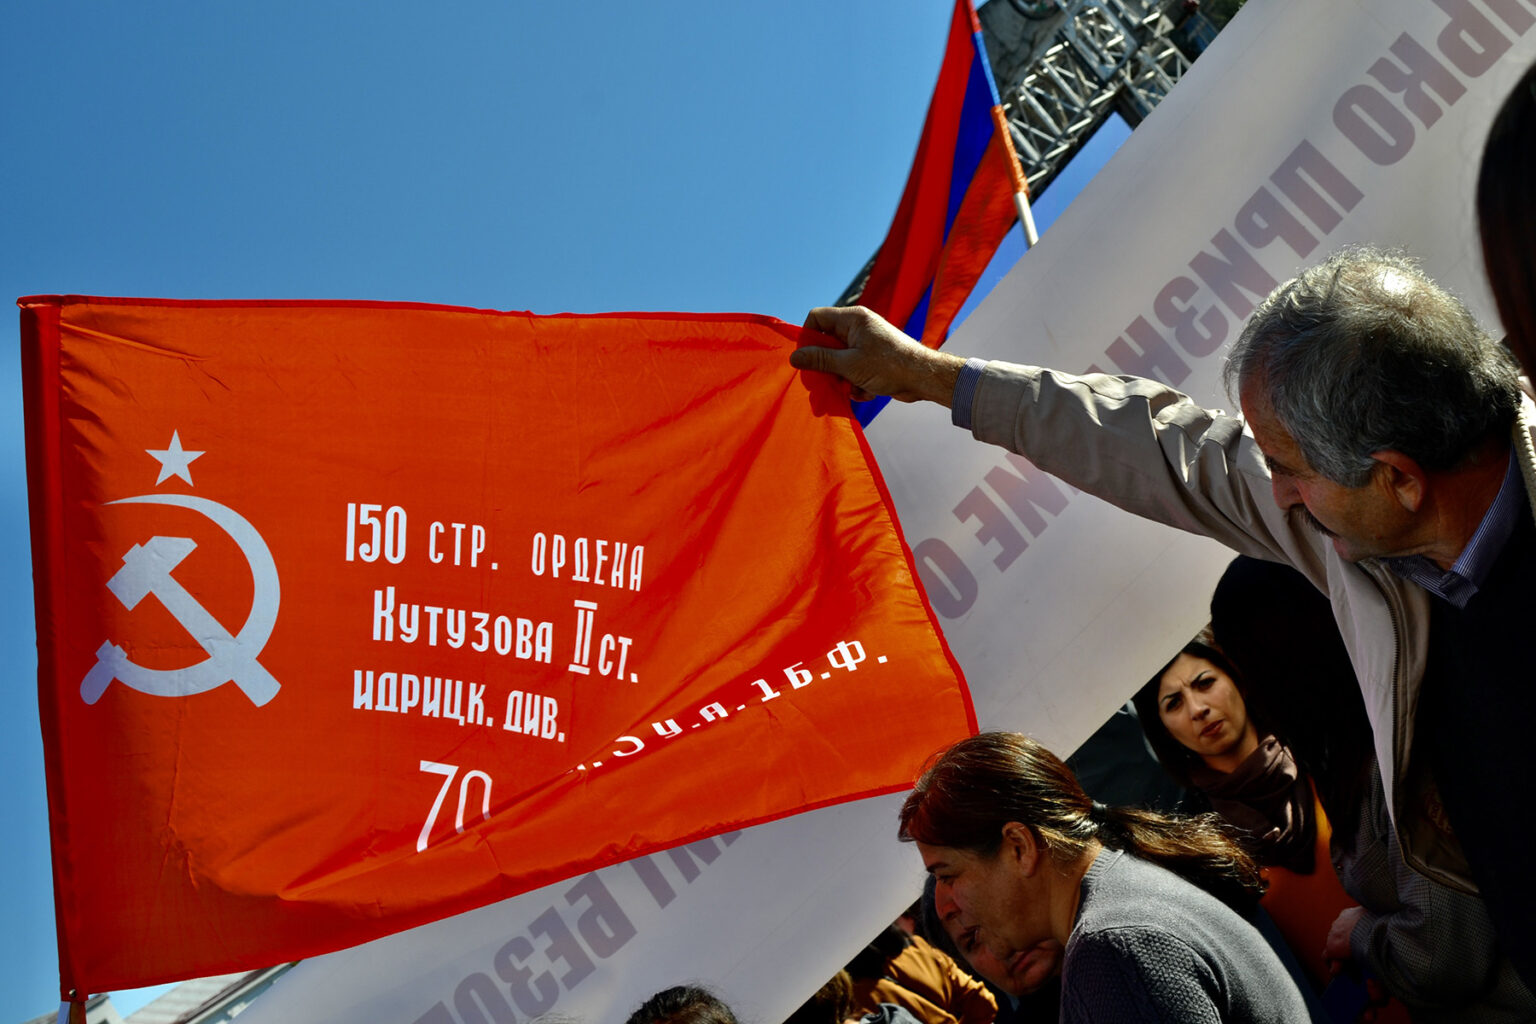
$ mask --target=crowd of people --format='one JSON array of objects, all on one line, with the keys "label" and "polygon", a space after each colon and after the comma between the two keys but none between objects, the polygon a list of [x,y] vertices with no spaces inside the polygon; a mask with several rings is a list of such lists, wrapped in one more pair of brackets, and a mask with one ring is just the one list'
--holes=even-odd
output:
[{"label": "crowd of people", "polygon": [[[1025,735],[988,732],[959,742],[931,762],[900,811],[899,837],[915,844],[930,877],[921,900],[794,1014],[793,1024],[985,1024],[989,1021],[1536,1021],[1536,889],[1523,883],[1536,778],[1523,749],[1524,729],[1536,716],[1526,587],[1536,575],[1536,410],[1520,377],[1536,360],[1536,66],[1504,102],[1485,146],[1476,198],[1485,263],[1506,335],[1502,345],[1406,254],[1356,245],[1278,287],[1254,312],[1226,359],[1226,383],[1243,416],[1207,410],[1157,381],[972,360],[924,348],[861,307],[814,309],[806,325],[842,344],[798,348],[794,366],[844,377],[856,398],[884,396],[949,405],[955,424],[1124,509],[1221,541],[1239,553],[1212,596],[1210,626],[1194,639],[1173,639],[1168,660],[1069,765]],[[705,989],[683,985],[648,1000],[629,1024],[736,1024],[730,1009]],[[1084,790],[1097,765],[1113,764],[1120,789],[1102,800]],[[1123,781],[1160,774],[1141,800]]]}]

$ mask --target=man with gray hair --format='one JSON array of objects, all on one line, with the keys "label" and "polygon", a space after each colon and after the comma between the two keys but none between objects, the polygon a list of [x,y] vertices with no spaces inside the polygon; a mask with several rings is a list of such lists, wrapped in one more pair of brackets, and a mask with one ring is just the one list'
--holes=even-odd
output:
[{"label": "man with gray hair", "polygon": [[812,310],[805,327],[835,337],[845,348],[806,344],[791,355],[796,368],[834,373],[851,382],[856,400],[878,395],[950,406],[954,424],[1028,458],[1045,471],[1136,514],[1217,539],[1242,553],[1294,565],[1330,598],[1363,692],[1398,840],[1408,864],[1439,883],[1484,895],[1504,949],[1530,987],[1536,987],[1536,889],[1523,877],[1536,784],[1524,747],[1536,718],[1536,690],[1530,678],[1536,645],[1528,611],[1536,584],[1536,460],[1531,426],[1536,410],[1521,395],[1513,361],[1462,305],[1401,254],[1351,247],[1279,287],[1256,309],[1228,358],[1225,377],[1245,413],[1242,419],[1207,409],[1157,381],[965,359],[925,348],[861,307]]}]

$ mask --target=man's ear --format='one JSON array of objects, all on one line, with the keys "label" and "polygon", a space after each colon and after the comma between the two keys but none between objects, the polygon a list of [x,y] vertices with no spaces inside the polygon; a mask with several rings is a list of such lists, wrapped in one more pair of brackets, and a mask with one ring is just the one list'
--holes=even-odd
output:
[{"label": "man's ear", "polygon": [[1002,828],[1003,853],[1018,864],[1026,876],[1032,876],[1042,861],[1042,850],[1038,839],[1031,829],[1019,822],[1008,822]]},{"label": "man's ear", "polygon": [[1424,502],[1428,486],[1428,475],[1420,464],[1412,458],[1396,450],[1381,450],[1371,456],[1377,463],[1374,478],[1407,512],[1417,513]]}]

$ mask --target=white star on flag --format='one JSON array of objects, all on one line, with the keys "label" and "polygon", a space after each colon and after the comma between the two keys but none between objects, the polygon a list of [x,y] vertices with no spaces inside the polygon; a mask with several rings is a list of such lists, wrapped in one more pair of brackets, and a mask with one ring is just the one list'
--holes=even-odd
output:
[{"label": "white star on flag", "polygon": [[184,450],[179,439],[179,431],[173,430],[173,436],[168,449],[145,451],[162,464],[156,482],[157,486],[172,476],[180,477],[189,484],[193,483],[190,473],[190,463],[205,453],[204,451],[192,451]]}]

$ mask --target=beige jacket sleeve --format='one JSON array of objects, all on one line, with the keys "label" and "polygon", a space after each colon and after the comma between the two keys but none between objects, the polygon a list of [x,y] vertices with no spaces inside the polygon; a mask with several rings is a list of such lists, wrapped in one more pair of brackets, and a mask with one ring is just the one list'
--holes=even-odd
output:
[{"label": "beige jacket sleeve", "polygon": [[1202,408],[1180,392],[1152,380],[1099,374],[1076,376],[1042,368],[989,362],[977,388],[972,409],[972,432],[977,439],[1008,448],[1060,479],[1138,516],[1212,538],[1246,555],[1288,562],[1325,588],[1326,572],[1322,538],[1297,517],[1276,507],[1262,454],[1238,417]]}]

